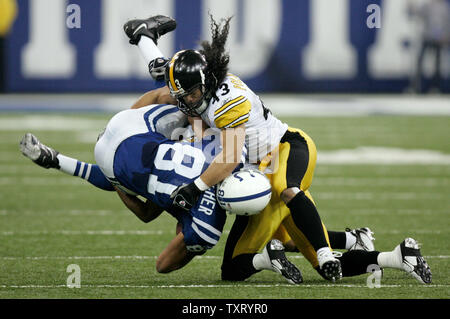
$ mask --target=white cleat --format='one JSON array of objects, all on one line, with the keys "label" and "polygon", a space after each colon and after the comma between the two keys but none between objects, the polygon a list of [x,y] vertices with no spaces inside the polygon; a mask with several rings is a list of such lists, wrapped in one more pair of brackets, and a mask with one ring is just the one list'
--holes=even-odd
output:
[{"label": "white cleat", "polygon": [[53,149],[41,143],[37,138],[37,137],[30,133],[26,133],[20,142],[19,147],[23,155],[27,157],[40,166],[46,168],[60,168],[59,163],[57,156],[59,153]]},{"label": "white cleat", "polygon": [[364,228],[360,228],[351,230],[348,227],[345,231],[349,232],[356,237],[356,242],[353,246],[348,249],[350,250],[357,250],[374,251],[375,249],[373,241],[376,239],[373,236],[374,233],[367,227],[362,227]]},{"label": "white cleat", "polygon": [[402,261],[402,267],[404,271],[405,271],[420,282],[424,284],[430,284],[432,281],[432,275],[431,270],[426,261],[421,254],[419,245],[415,239],[411,238],[407,238],[393,250],[398,253]]},{"label": "white cleat", "polygon": [[328,249],[318,249],[317,256],[319,263],[320,270],[325,279],[329,280],[334,282],[342,278],[342,270],[340,261],[335,257],[342,255],[337,252],[332,252]]}]

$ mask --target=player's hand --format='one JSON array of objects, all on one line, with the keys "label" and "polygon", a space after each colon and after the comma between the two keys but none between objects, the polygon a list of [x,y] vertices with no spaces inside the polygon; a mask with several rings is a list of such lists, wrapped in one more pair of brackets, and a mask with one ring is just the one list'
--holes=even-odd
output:
[{"label": "player's hand", "polygon": [[170,195],[173,200],[173,205],[182,209],[188,211],[193,207],[198,200],[202,192],[195,184],[194,182],[180,186]]},{"label": "player's hand", "polygon": [[165,72],[166,66],[169,61],[170,60],[161,57],[155,59],[151,61],[150,62],[148,66],[149,68],[149,72],[153,79],[157,81],[164,81]]}]

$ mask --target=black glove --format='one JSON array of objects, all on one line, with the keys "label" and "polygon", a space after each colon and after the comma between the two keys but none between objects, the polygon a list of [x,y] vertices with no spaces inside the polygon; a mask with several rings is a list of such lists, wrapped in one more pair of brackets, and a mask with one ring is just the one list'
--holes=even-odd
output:
[{"label": "black glove", "polygon": [[202,192],[195,184],[194,182],[180,186],[170,195],[173,200],[173,205],[182,209],[189,211],[195,204],[198,200]]},{"label": "black glove", "polygon": [[170,60],[161,57],[155,59],[151,61],[150,62],[148,66],[149,68],[149,72],[154,80],[159,81],[164,81],[165,72],[166,66],[169,61]]}]

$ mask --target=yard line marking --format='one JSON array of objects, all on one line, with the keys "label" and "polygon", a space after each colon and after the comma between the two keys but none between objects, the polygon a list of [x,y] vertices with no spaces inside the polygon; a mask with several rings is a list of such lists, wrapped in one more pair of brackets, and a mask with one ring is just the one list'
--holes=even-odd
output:
[{"label": "yard line marking", "polygon": [[429,165],[450,165],[450,154],[448,154],[433,150],[421,149],[407,149],[387,147],[364,146],[353,149],[341,149],[330,151],[322,151],[318,152],[317,159],[317,164],[323,164],[334,165],[332,164],[345,165],[364,164],[371,165],[381,165],[385,164],[394,165],[414,165],[418,164]]},{"label": "yard line marking", "polygon": [[[52,231],[44,230],[42,231],[0,231],[0,236],[18,236],[22,235],[26,236],[53,235],[61,235],[65,236],[80,235],[99,235],[112,236],[119,235],[117,236],[130,235],[165,235],[174,233],[168,230],[56,230]],[[450,230],[416,230],[410,229],[407,233],[418,234],[431,234],[433,235],[446,234],[450,232]],[[381,231],[375,231],[376,234],[399,234],[404,233],[404,231],[398,230],[383,230]],[[229,229],[222,232],[225,235],[229,233]]]},{"label": "yard line marking", "polygon": [[61,209],[62,210],[57,210],[35,211],[27,210],[23,211],[13,210],[0,210],[0,216],[36,216],[60,215],[91,215],[103,216],[108,215],[125,213],[129,213],[129,211],[121,210],[122,211],[102,210],[85,210],[75,209],[66,211]]},{"label": "yard line marking", "polygon": [[[118,259],[131,260],[135,259],[138,260],[143,260],[156,259],[159,257],[157,256],[128,255],[130,256],[26,256],[22,257],[12,256],[0,256],[0,260],[84,260],[93,260],[97,259],[102,260],[111,260]],[[196,256],[195,260],[203,259],[206,260],[211,260],[222,259],[223,256],[212,255],[208,256]],[[429,259],[446,259],[450,258],[450,256],[446,255],[436,255],[432,256],[424,256],[424,258]],[[288,258],[293,259],[304,259],[304,256],[300,255],[288,255]]]},{"label": "yard line marking", "polygon": [[[139,236],[144,235],[164,235],[171,234],[173,231],[155,230],[89,230],[85,231],[77,230],[58,230],[54,231],[0,231],[0,236],[18,236],[22,235],[26,236],[55,235],[65,235],[69,236],[86,235],[100,235],[110,236],[137,235]],[[432,234],[436,235],[443,234],[450,232],[450,230],[411,230],[411,229],[407,232],[417,234]],[[400,234],[404,232],[399,230],[389,230],[385,231],[376,231],[377,234]],[[225,235],[229,233],[229,230],[227,230],[222,233]]]},{"label": "yard line marking", "polygon": [[[298,289],[305,288],[322,288],[326,287],[347,288],[368,288],[367,285],[347,284],[341,284],[302,284],[298,285],[284,284],[256,284],[228,285],[227,284],[221,285],[214,284],[206,285],[199,284],[187,285],[125,285],[111,285],[107,284],[93,285],[81,285],[81,288],[132,288],[155,289],[159,289],[166,288],[164,289],[183,288],[244,288],[260,288],[289,287]],[[17,288],[34,288],[38,289],[41,288],[45,289],[52,288],[69,288],[65,285],[0,285],[0,288],[6,289]],[[414,285],[411,284],[407,285],[392,285],[382,284],[380,288],[399,288],[410,287],[417,288],[421,287],[426,288],[436,288],[449,287],[450,285],[444,284],[418,285],[420,284]]]},{"label": "yard line marking", "polygon": [[383,193],[373,192],[318,192],[314,194],[314,198],[315,197],[322,200],[334,200],[338,199],[345,200],[378,200],[376,201],[383,200],[439,200],[448,198],[448,196],[444,194],[417,192],[385,192]]},{"label": "yard line marking", "polygon": [[71,117],[56,115],[29,115],[25,116],[20,116],[4,118],[0,119],[0,131],[17,131],[32,130],[37,131],[41,130],[48,131],[86,131],[93,130],[100,132],[102,128],[104,128],[108,121],[105,119],[90,119],[79,116],[77,117]]},{"label": "yard line marking", "polygon": [[[333,177],[328,178],[324,177],[317,177],[314,182],[314,186],[358,186],[375,187],[380,186],[384,187],[389,186],[404,186],[409,188],[414,187],[431,187],[450,186],[450,179],[443,178],[413,178],[409,177],[401,178],[387,178],[387,179],[378,177],[370,178]],[[0,185],[10,185],[14,183],[19,183],[36,186],[41,186],[68,185],[68,186],[81,184],[79,179],[73,179],[62,175],[60,176],[50,176],[44,177],[40,176],[32,177],[0,177]],[[10,167],[4,170],[6,172],[12,172]]]},{"label": "yard line marking", "polygon": [[20,183],[29,186],[60,186],[69,185],[69,186],[82,184],[81,179],[67,178],[62,178],[61,179],[62,175],[57,177],[0,177],[0,185],[7,185],[16,184]]},{"label": "yard line marking", "polygon": [[317,176],[312,184],[323,186],[364,186],[368,187],[377,186],[394,186],[419,187],[450,186],[450,179],[445,177],[428,178],[408,177],[392,177],[386,178],[377,176],[371,177],[352,177],[348,176],[340,177],[323,177]]},{"label": "yard line marking", "polygon": [[353,209],[349,210],[343,209],[349,214],[358,214],[356,215],[367,214],[365,215],[375,214],[380,215],[378,214],[401,215],[431,215],[446,214],[450,213],[450,210],[428,209],[393,209],[373,208],[362,208],[358,209]]},{"label": "yard line marking", "polygon": [[160,235],[167,234],[170,232],[147,230],[89,230],[85,231],[71,230],[59,230],[55,231],[21,231],[17,232],[13,231],[1,231],[0,236],[28,235]]}]

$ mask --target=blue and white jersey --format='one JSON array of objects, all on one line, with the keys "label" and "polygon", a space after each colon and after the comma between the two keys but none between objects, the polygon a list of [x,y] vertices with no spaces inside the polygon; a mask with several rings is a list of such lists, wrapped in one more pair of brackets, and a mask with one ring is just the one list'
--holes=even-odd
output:
[{"label": "blue and white jersey", "polygon": [[195,207],[188,213],[174,210],[170,196],[178,186],[190,183],[206,169],[220,150],[220,136],[213,135],[200,141],[190,143],[173,141],[157,131],[159,121],[171,119],[170,125],[179,127],[182,123],[173,123],[176,119],[172,116],[178,112],[177,107],[172,105],[152,105],[145,108],[125,110],[115,115],[108,124],[103,135],[99,139],[95,148],[95,155],[98,165],[109,180],[117,186],[131,194],[143,196],[172,214],[178,221],[182,223],[186,246],[191,250],[196,251],[212,248],[219,240],[226,218],[226,214],[216,200],[215,187],[212,187],[203,193]]}]

